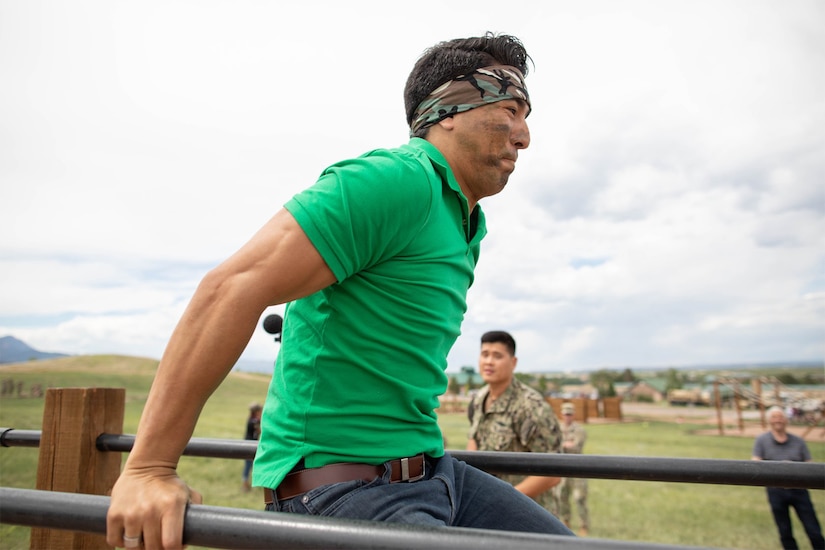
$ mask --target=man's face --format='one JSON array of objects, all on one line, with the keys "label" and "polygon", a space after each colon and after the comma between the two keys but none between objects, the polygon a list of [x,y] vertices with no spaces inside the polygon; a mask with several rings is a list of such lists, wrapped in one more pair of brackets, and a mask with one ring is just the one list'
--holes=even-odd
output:
[{"label": "man's face", "polygon": [[508,384],[512,379],[514,371],[516,367],[517,359],[515,356],[511,355],[507,347],[502,343],[495,342],[493,343],[482,343],[479,361],[479,372],[486,383],[494,385],[499,384]]},{"label": "man's face", "polygon": [[530,134],[526,119],[529,109],[525,102],[517,100],[504,100],[481,106],[453,116],[456,158],[451,159],[451,166],[468,199],[473,202],[498,193],[505,187],[510,175],[514,170],[519,150],[527,148],[530,142]]},{"label": "man's face", "polygon": [[768,421],[770,425],[772,430],[778,432],[784,432],[787,424],[787,420],[783,414],[776,412],[769,414]]}]

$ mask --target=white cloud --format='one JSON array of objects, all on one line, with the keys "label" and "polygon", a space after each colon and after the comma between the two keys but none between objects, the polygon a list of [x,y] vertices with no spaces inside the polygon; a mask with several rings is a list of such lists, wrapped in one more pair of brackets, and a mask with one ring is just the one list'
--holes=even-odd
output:
[{"label": "white cloud", "polygon": [[[292,194],[310,184],[327,164],[371,149],[406,142],[401,93],[408,70],[423,49],[439,40],[491,30],[519,35],[536,61],[530,76],[532,141],[506,191],[483,202],[489,226],[462,336],[450,356],[450,365],[475,364],[480,333],[493,328],[511,330],[519,340],[520,370],[823,357],[825,236],[825,78],[824,6],[815,0],[789,3],[728,0],[715,3],[632,1],[531,2],[516,11],[466,2],[416,4],[416,10],[436,14],[424,25],[410,23],[410,15],[379,1],[282,3],[193,1],[124,3],[85,1],[0,3],[0,126],[0,330],[45,350],[75,353],[116,352],[157,357],[200,277],[245,242]],[[244,356],[269,360],[278,350],[271,337],[258,329]]]}]

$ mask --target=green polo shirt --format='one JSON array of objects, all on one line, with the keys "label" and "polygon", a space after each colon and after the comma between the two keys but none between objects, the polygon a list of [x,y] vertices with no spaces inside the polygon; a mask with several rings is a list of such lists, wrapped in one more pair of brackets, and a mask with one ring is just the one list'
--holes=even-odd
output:
[{"label": "green polo shirt", "polygon": [[310,468],[338,462],[382,463],[388,460],[424,452],[434,457],[443,456],[443,442],[434,409],[447,386],[446,357],[459,334],[466,307],[466,293],[472,282],[481,240],[486,232],[483,213],[478,205],[472,213],[445,159],[436,148],[423,139],[413,138],[408,144],[392,150],[376,150],[358,158],[338,163],[325,170],[315,185],[292,198],[284,207],[293,215],[334,274],[338,282],[321,291],[287,305],[281,345],[263,414],[261,438],[253,472],[255,486],[275,487],[302,457]]}]

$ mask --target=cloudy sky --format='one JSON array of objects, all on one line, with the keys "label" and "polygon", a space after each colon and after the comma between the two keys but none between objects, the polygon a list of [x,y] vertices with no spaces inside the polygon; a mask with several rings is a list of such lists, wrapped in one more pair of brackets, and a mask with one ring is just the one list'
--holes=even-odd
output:
[{"label": "cloudy sky", "polygon": [[[533,101],[532,141],[503,194],[482,201],[489,225],[462,335],[449,357],[450,371],[475,362],[481,332],[505,329],[517,336],[521,370],[532,371],[823,359],[825,341],[825,4],[819,0],[665,0],[419,1],[406,7],[381,0],[274,2],[239,0],[26,2],[0,2],[0,336],[12,335],[41,350],[80,354],[117,353],[160,358],[167,339],[201,277],[240,246],[292,195],[312,183],[327,164],[373,149],[407,142],[402,92],[409,69],[424,49],[437,41],[495,31],[520,36],[536,64],[527,80]],[[270,336],[259,328],[242,358],[270,361],[278,351]],[[347,86],[354,72],[363,86]]]}]

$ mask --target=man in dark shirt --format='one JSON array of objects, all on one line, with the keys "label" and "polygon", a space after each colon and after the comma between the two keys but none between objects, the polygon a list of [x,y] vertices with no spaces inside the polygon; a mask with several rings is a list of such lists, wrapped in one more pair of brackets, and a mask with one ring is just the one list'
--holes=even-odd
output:
[{"label": "man in dark shirt", "polygon": [[[783,549],[799,549],[793,534],[789,508],[793,507],[802,523],[813,549],[825,549],[825,543],[812,501],[807,489],[799,489],[772,487],[767,487],[767,494],[775,522],[778,528]],[[752,455],[752,460],[769,460],[811,462],[811,454],[803,439],[786,431],[788,421],[784,411],[779,407],[772,407],[768,412],[769,431],[757,437],[754,444]]]}]

